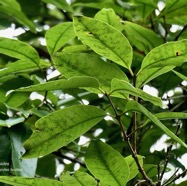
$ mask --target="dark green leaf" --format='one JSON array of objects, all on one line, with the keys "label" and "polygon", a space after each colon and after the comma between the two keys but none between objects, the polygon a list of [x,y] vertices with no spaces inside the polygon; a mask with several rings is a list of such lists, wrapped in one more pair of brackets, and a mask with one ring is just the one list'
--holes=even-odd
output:
[{"label": "dark green leaf", "polygon": [[103,119],[106,115],[104,111],[98,108],[92,106],[78,105],[73,105],[75,106],[68,107],[61,110],[56,111],[42,118],[36,122],[35,126],[36,130],[34,131],[32,135],[24,144],[25,149],[27,150],[23,157],[28,158],[35,157],[48,154],[71,142],[87,131],[96,124]]},{"label": "dark green leaf", "polygon": [[107,184],[114,186],[121,186],[126,185],[127,182],[129,177],[129,168],[127,163],[121,154],[113,149],[113,148],[103,142],[98,140],[99,141],[92,141],[87,150],[85,159],[87,168],[88,168],[91,173],[98,179]]}]

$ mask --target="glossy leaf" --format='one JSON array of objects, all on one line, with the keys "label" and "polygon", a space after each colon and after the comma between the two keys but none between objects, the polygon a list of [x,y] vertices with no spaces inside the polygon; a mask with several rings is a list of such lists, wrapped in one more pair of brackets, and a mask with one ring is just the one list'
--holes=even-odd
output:
[{"label": "glossy leaf", "polygon": [[157,126],[165,133],[169,136],[174,140],[184,147],[187,148],[187,145],[178,137],[172,132],[162,123],[155,117],[157,116],[155,116],[144,107],[140,104],[132,100],[131,100],[127,103],[126,107],[128,112],[129,111],[135,111],[143,113],[145,115]]},{"label": "glossy leaf", "polygon": [[74,17],[74,22],[75,32],[76,34],[85,45],[87,45],[93,50],[100,55],[105,57],[122,66],[130,70],[131,65],[132,61],[132,49],[128,41],[124,35],[116,29],[108,24],[98,20],[81,16]]},{"label": "glossy leaf", "polygon": [[29,45],[23,42],[16,40],[5,38],[0,37],[0,53],[3,54],[19,59],[21,59],[27,61],[32,62],[36,64],[39,64],[40,60],[39,56],[35,49],[33,48]]},{"label": "glossy leaf", "polygon": [[67,23],[62,23],[55,26],[51,28],[47,31],[45,36],[47,44],[47,48],[49,52],[51,55],[58,51],[64,45],[71,39],[75,37],[75,35],[73,25],[71,22],[65,22]]},{"label": "glossy leaf", "polygon": [[111,91],[110,95],[111,94],[114,92],[127,93],[132,95],[135,96],[139,97],[146,101],[148,101],[154,104],[155,105],[162,107],[162,102],[160,98],[153,96],[145,92],[140,89],[134,87],[129,83],[123,80],[113,79],[112,82],[111,87]]},{"label": "glossy leaf", "polygon": [[[139,170],[136,163],[134,159],[130,154],[129,156],[125,157],[125,159],[129,167],[130,171],[130,173],[128,181],[134,178],[139,172]],[[142,167],[143,165],[143,157],[139,155],[137,155],[138,157],[139,162]]]},{"label": "glossy leaf", "polygon": [[23,158],[28,158],[35,157],[48,154],[66,145],[77,138],[103,119],[106,115],[104,111],[93,106],[77,105],[73,105],[75,106],[68,107],[54,112],[43,117],[36,122],[35,126],[36,130],[34,131],[32,135],[24,144],[26,150],[26,154],[24,154]]},{"label": "glossy leaf", "polygon": [[12,161],[15,175],[17,176],[30,177],[34,177],[35,175],[36,168],[37,164],[37,158],[29,159],[25,160],[21,160],[22,155],[25,151],[25,149],[23,147],[22,140],[26,134],[26,133],[22,126],[18,126],[11,128],[8,132],[8,133],[10,137],[11,143],[12,157]]},{"label": "glossy leaf", "polygon": [[76,186],[96,186],[97,184],[96,180],[91,176],[87,173],[85,172],[76,171],[72,176],[70,173],[71,172],[66,172],[66,173],[61,175],[60,178],[61,181],[63,181],[63,185],[66,186],[71,186],[69,185]]},{"label": "glossy leaf", "polygon": [[110,8],[106,9],[108,8],[104,8],[98,12],[94,17],[94,18],[104,22],[107,23],[120,31],[122,31],[123,28],[120,17],[117,15],[116,14],[113,9]]},{"label": "glossy leaf", "polygon": [[35,33],[36,31],[36,29],[34,23],[29,20],[23,12],[17,9],[17,5],[15,9],[13,5],[11,6],[0,6],[0,12],[2,12],[17,19],[18,22],[24,25],[29,27],[31,31]]},{"label": "glossy leaf", "polygon": [[41,178],[28,178],[12,176],[0,176],[0,182],[16,186],[32,186],[30,185],[39,186],[43,185],[48,186],[52,186],[50,185],[57,186],[63,186],[63,183],[59,181],[47,179]]},{"label": "glossy leaf", "polygon": [[92,141],[90,144],[86,153],[85,159],[86,165],[89,170],[96,178],[105,183],[114,186],[119,186],[126,185],[127,182],[129,177],[129,168],[127,163],[121,154],[108,145],[103,142],[98,140],[99,141]]},{"label": "glossy leaf", "polygon": [[162,38],[161,38],[155,33],[151,30],[137,24],[127,21],[125,21],[124,24],[124,29],[126,33],[128,39],[135,47],[141,51],[145,51],[143,52],[147,53],[154,48],[162,44],[163,42]]},{"label": "glossy leaf", "polygon": [[80,88],[87,87],[99,88],[99,84],[97,80],[96,79],[92,77],[87,77],[84,76],[80,77],[73,77],[67,80],[66,79],[62,79],[53,81],[51,81],[41,84],[39,84],[27,87],[24,87],[20,89],[15,90],[17,91],[27,92],[40,91],[47,91],[63,89],[63,90],[68,89]]},{"label": "glossy leaf", "polygon": [[[110,90],[111,82],[113,78],[116,78],[128,81],[128,80],[125,74],[119,68],[112,64],[108,63],[104,61],[99,57],[95,55],[86,53],[68,53],[70,54],[64,53],[57,53],[52,58],[56,68],[67,78],[70,78],[76,76],[88,76],[96,78],[99,81],[101,88],[105,90],[105,91],[109,91]],[[103,72],[103,68],[104,70],[105,68],[104,73]]]}]

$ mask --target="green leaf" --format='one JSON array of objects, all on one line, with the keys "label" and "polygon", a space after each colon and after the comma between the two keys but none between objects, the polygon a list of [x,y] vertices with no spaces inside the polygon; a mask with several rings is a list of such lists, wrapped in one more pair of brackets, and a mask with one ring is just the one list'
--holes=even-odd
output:
[{"label": "green leaf", "polygon": [[178,186],[186,186],[187,185],[187,181],[185,181],[181,182],[182,183],[175,185]]},{"label": "green leaf", "polygon": [[115,79],[113,79],[111,85],[111,93],[109,94],[115,93],[113,92],[127,93],[132,95],[135,96],[139,97],[146,101],[148,101],[154,104],[155,105],[162,107],[162,102],[160,98],[153,96],[145,92],[140,89],[134,87],[129,83],[123,80]]},{"label": "green leaf", "polygon": [[187,148],[187,145],[178,137],[172,132],[162,123],[155,117],[157,116],[155,116],[144,107],[140,104],[132,100],[131,100],[127,103],[126,107],[127,111],[135,111],[140,112],[147,116],[150,120],[162,130],[169,136],[174,140],[184,147]]},{"label": "green leaf", "polygon": [[12,157],[13,169],[16,176],[30,177],[34,177],[35,176],[35,172],[37,165],[37,159],[35,158],[33,159],[21,160],[22,155],[25,151],[24,146],[23,148],[22,140],[24,137],[26,133],[22,126],[18,126],[11,128],[8,132],[9,136],[10,136],[12,152]]},{"label": "green leaf", "polygon": [[39,186],[43,185],[48,186],[54,185],[52,186],[63,186],[63,183],[62,182],[50,179],[38,178],[27,178],[12,176],[0,176],[0,182],[1,182],[12,185],[17,186]]},{"label": "green leaf", "polygon": [[96,79],[92,77],[87,77],[84,76],[80,77],[73,77],[67,80],[63,79],[52,81],[47,82],[42,84],[32,85],[34,86],[25,87],[15,90],[16,91],[28,92],[39,91],[47,91],[63,89],[63,90],[68,89],[80,88],[87,87],[99,88],[99,84],[97,80]]},{"label": "green leaf", "polygon": [[138,50],[143,51],[146,53],[147,53],[154,48],[162,44],[163,42],[162,38],[161,38],[155,33],[151,30],[137,24],[127,21],[125,21],[124,24],[124,29],[126,33],[128,39],[132,45],[134,45]]},{"label": "green leaf", "polygon": [[119,31],[113,27],[101,21],[94,19],[82,16],[76,17],[74,17],[74,23],[75,31],[76,35],[80,38],[83,43],[87,45],[93,50],[100,55],[105,57],[122,66],[130,70],[131,72],[132,54],[132,49],[128,41],[124,35]]},{"label": "green leaf", "polygon": [[98,141],[92,141],[90,144],[86,153],[85,159],[86,165],[90,172],[98,179],[107,184],[114,186],[122,186],[126,185],[127,182],[129,177],[129,168],[127,163],[121,154],[108,145],[101,141],[97,140]]},{"label": "green leaf", "polygon": [[75,37],[75,31],[74,33],[73,23],[71,22],[66,22],[57,25],[51,28],[47,31],[45,36],[47,44],[47,48],[49,52],[51,55],[55,53],[56,52],[71,39]]},{"label": "green leaf", "polygon": [[14,125],[18,124],[24,121],[26,119],[23,117],[19,117],[17,118],[12,118],[4,120],[1,120],[0,118],[0,126],[8,127],[9,128]]},{"label": "green leaf", "polygon": [[32,32],[36,33],[36,29],[34,23],[29,20],[24,13],[17,9],[17,5],[15,9],[13,5],[11,6],[0,6],[0,12],[2,12],[11,16],[15,18],[15,20],[16,18],[18,22],[24,25],[29,27]]},{"label": "green leaf", "polygon": [[34,131],[32,135],[24,144],[25,149],[27,150],[23,157],[28,158],[40,156],[48,154],[66,145],[77,138],[103,119],[107,115],[104,111],[93,106],[77,105],[73,105],[75,106],[68,107],[54,112],[43,117],[36,122],[35,126],[36,130]]},{"label": "green leaf", "polygon": [[147,68],[147,69],[159,67],[174,66],[179,66],[186,62],[187,58],[187,40],[180,40],[182,41],[169,42],[159,46],[150,51],[146,56],[143,61],[141,67],[140,71]]},{"label": "green leaf", "polygon": [[65,10],[69,12],[73,12],[73,10],[71,6],[64,0],[41,0],[46,3],[51,4],[64,11]]},{"label": "green leaf", "polygon": [[163,68],[161,67],[148,69],[144,69],[140,71],[137,75],[136,83],[136,87],[141,88],[141,87],[157,77],[172,70],[175,67],[173,66],[168,66],[164,67]]},{"label": "green leaf", "polygon": [[[128,155],[130,156],[125,157],[125,159],[129,167],[130,171],[130,173],[128,181],[134,178],[139,172],[139,170],[135,161],[133,157],[131,156],[133,155]],[[140,165],[143,166],[143,157],[139,155],[137,155]]]},{"label": "green leaf", "polygon": [[27,44],[23,42],[16,40],[5,38],[0,37],[0,53],[3,54],[19,59],[21,59],[27,61],[32,62],[36,64],[39,64],[40,60],[39,56],[37,52],[34,48]]},{"label": "green leaf", "polygon": [[56,53],[52,58],[56,68],[67,78],[70,78],[76,76],[90,76],[96,78],[99,82],[102,89],[109,92],[111,86],[111,82],[113,78],[116,78],[128,81],[128,80],[125,74],[116,66],[110,63],[108,63],[102,60],[99,56],[91,54],[85,53]]},{"label": "green leaf", "polygon": [[120,31],[122,31],[123,27],[122,23],[121,22],[121,18],[117,15],[116,14],[113,9],[110,8],[106,9],[108,8],[104,8],[98,12],[95,16],[94,18],[104,22],[107,23]]},{"label": "green leaf", "polygon": [[70,172],[66,172],[66,173],[61,175],[60,178],[61,181],[63,181],[63,185],[66,186],[71,186],[69,185],[76,186],[96,186],[97,184],[96,180],[91,176],[88,174],[84,172],[77,171],[72,175],[71,176]]},{"label": "green leaf", "polygon": [[187,76],[185,76],[182,74],[174,70],[171,71],[173,72],[180,78],[185,81],[187,81]]},{"label": "green leaf", "polygon": [[19,3],[15,0],[4,0],[0,2],[0,4],[10,7],[13,7],[18,10],[21,11],[21,8]]},{"label": "green leaf", "polygon": [[[18,60],[18,61],[11,63],[10,63],[4,68],[0,70],[0,77],[3,77],[8,75],[17,73],[28,72],[28,71],[32,72],[36,70],[39,70],[38,64],[37,66],[33,61]],[[41,60],[40,63],[40,68],[45,68],[49,67],[50,64],[46,62]]]}]

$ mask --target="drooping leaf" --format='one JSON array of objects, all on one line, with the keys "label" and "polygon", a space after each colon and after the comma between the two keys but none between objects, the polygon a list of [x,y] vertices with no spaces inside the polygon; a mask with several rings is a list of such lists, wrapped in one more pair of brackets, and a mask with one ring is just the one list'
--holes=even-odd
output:
[{"label": "drooping leaf", "polygon": [[127,182],[129,177],[129,167],[127,163],[121,154],[108,145],[103,142],[98,140],[99,141],[92,141],[87,150],[85,158],[86,165],[90,172],[98,179],[107,184],[114,186],[119,186],[126,185]]},{"label": "drooping leaf", "polygon": [[105,57],[122,66],[130,70],[131,72],[132,54],[132,49],[128,41],[124,35],[119,31],[113,27],[101,21],[94,19],[82,16],[76,17],[74,17],[74,26],[76,35],[80,38],[83,43],[87,45],[93,50],[100,55]]},{"label": "drooping leaf", "polygon": [[120,31],[122,31],[123,27],[121,22],[121,18],[117,15],[116,14],[113,9],[110,8],[106,9],[108,8],[104,8],[98,12],[94,17],[94,18],[104,22],[107,23]]},{"label": "drooping leaf", "polygon": [[16,40],[5,38],[0,37],[0,53],[3,54],[19,59],[21,59],[27,61],[32,62],[36,64],[39,64],[40,60],[39,56],[35,49],[29,45],[24,42],[23,42]]},{"label": "drooping leaf", "polygon": [[20,117],[18,118],[12,118],[4,120],[1,120],[0,118],[0,126],[8,127],[9,128],[14,125],[18,124],[24,121],[26,119],[24,117]]},{"label": "drooping leaf", "polygon": [[[20,73],[25,72],[30,72],[28,71],[33,72],[35,70],[39,70],[39,69],[38,65],[37,65],[31,61],[19,60],[18,61],[8,64],[6,67],[0,70],[0,77],[2,77],[12,74]],[[40,60],[40,67],[41,69],[49,67],[50,64],[42,60]]]},{"label": "drooping leaf", "polygon": [[162,130],[169,136],[174,140],[184,147],[187,148],[187,145],[178,137],[172,132],[162,123],[155,117],[157,116],[155,116],[145,108],[145,107],[138,103],[133,100],[131,100],[127,103],[126,107],[127,111],[135,111],[140,112],[147,116],[152,122]]},{"label": "drooping leaf", "polygon": [[57,25],[51,28],[47,31],[45,36],[48,50],[51,55],[58,51],[59,49],[71,39],[75,37],[75,35],[73,27],[73,23],[69,22],[65,22]]},{"label": "drooping leaf", "polygon": [[14,6],[0,6],[0,12],[2,12],[9,15],[10,16],[15,17],[13,18],[17,19],[18,22],[24,25],[29,27],[31,31],[35,33],[36,31],[36,29],[34,23],[29,20],[23,12],[17,9],[17,5],[15,9]]},{"label": "drooping leaf", "polygon": [[151,30],[137,24],[127,21],[125,21],[124,24],[124,29],[126,33],[128,39],[135,47],[141,51],[143,51],[147,54],[149,51],[158,46],[162,44],[163,43],[162,38],[161,38],[155,33]]},{"label": "drooping leaf", "polygon": [[79,105],[73,105],[75,106],[68,107],[54,112],[43,117],[36,122],[35,126],[36,130],[34,131],[32,135],[24,144],[25,149],[27,150],[23,157],[28,158],[35,157],[48,154],[71,142],[87,131],[96,124],[103,119],[106,115],[104,111],[100,109],[93,106]]},{"label": "drooping leaf", "polygon": [[25,160],[21,160],[22,155],[25,151],[25,149],[23,147],[22,140],[26,134],[26,133],[23,127],[21,126],[17,126],[12,128],[8,131],[9,136],[10,136],[12,152],[12,159],[14,171],[16,176],[29,177],[34,177],[35,175],[36,168],[37,164],[37,158],[29,159]]},{"label": "drooping leaf", "polygon": [[72,7],[66,2],[68,1],[60,0],[41,0],[46,3],[51,4],[62,10],[67,10],[65,11],[72,12],[73,11]]},{"label": "drooping leaf", "polygon": [[111,94],[114,92],[118,92],[131,94],[131,95],[139,97],[146,101],[148,101],[154,104],[155,105],[162,107],[162,104],[161,99],[160,99],[157,97],[151,95],[145,92],[140,89],[134,87],[129,83],[123,80],[115,79],[113,79],[111,85],[111,91],[110,95]]},{"label": "drooping leaf", "polygon": [[0,176],[0,182],[16,186],[31,186],[31,185],[35,186],[39,186],[43,185],[48,186],[54,185],[52,186],[63,186],[63,183],[62,182],[50,179],[38,178],[28,178],[12,176]]},{"label": "drooping leaf", "polygon": [[66,186],[71,186],[69,185],[76,186],[96,186],[97,184],[96,180],[91,176],[85,172],[76,171],[72,176],[70,173],[71,172],[65,172],[67,173],[63,174],[60,176],[60,180],[63,181],[63,185]]},{"label": "drooping leaf", "polygon": [[91,77],[88,77],[82,76],[80,77],[73,77],[67,80],[66,79],[62,79],[53,81],[50,81],[42,84],[32,85],[34,86],[25,87],[15,90],[18,91],[27,92],[40,91],[47,91],[63,89],[63,90],[68,89],[80,88],[87,87],[99,88],[99,84],[97,80],[95,78]]},{"label": "drooping leaf", "polygon": [[[102,89],[106,91],[110,91],[111,82],[113,78],[116,78],[128,81],[128,79],[124,73],[119,68],[112,64],[106,62],[96,55],[85,53],[57,53],[52,58],[56,68],[67,78],[70,78],[76,76],[88,76],[96,78],[99,82]],[[103,71],[104,68],[104,73]]]},{"label": "drooping leaf", "polygon": [[[130,173],[128,181],[135,177],[139,172],[139,171],[138,167],[134,159],[130,154],[129,156],[125,157],[125,159],[129,167],[130,171]],[[143,166],[143,157],[139,155],[137,155],[140,165]]]}]

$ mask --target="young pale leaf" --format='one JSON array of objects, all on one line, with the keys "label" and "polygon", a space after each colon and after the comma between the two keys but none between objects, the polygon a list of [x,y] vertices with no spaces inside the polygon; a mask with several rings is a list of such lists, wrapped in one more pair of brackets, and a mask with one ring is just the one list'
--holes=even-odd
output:
[{"label": "young pale leaf", "polygon": [[104,8],[98,12],[95,16],[94,18],[104,22],[107,23],[120,31],[122,31],[123,27],[123,25],[122,25],[120,17],[117,15],[116,14],[113,9],[110,8],[106,9],[108,8]]},{"label": "young pale leaf", "polygon": [[[18,61],[8,64],[6,67],[0,70],[0,77],[3,77],[8,75],[13,74],[24,72],[33,72],[35,70],[39,70],[39,69],[38,65],[37,65],[31,61],[19,60]],[[48,68],[50,64],[45,62],[45,61],[40,60],[40,68]]]},{"label": "young pale leaf", "polygon": [[111,85],[111,91],[110,95],[111,94],[114,92],[127,93],[132,95],[135,96],[139,97],[146,101],[148,101],[154,104],[155,105],[162,107],[162,102],[160,98],[153,96],[145,92],[140,89],[134,87],[129,83],[123,80],[115,79],[113,79]]},{"label": "young pale leaf", "polygon": [[96,180],[91,176],[85,172],[76,171],[72,176],[70,173],[71,172],[66,172],[66,173],[61,175],[60,178],[61,181],[63,181],[63,185],[66,186],[71,186],[69,185],[74,186],[96,186],[97,184]]},{"label": "young pale leaf", "polygon": [[69,22],[65,22],[57,25],[51,28],[47,31],[45,36],[47,44],[47,48],[49,52],[51,55],[58,51],[59,49],[71,39],[75,37],[75,31],[74,33],[73,23]]},{"label": "young pale leaf", "polygon": [[100,55],[105,57],[122,66],[130,70],[131,65],[132,61],[132,49],[128,41],[124,35],[119,31],[113,27],[101,21],[94,19],[82,16],[76,16],[78,17],[74,17],[74,26],[76,34],[79,37],[83,43],[87,45],[93,50]]},{"label": "young pale leaf", "polygon": [[161,75],[170,71],[175,67],[173,66],[167,66],[165,67],[160,67],[148,69],[146,68],[140,71],[137,75],[136,83],[136,87],[141,88],[141,87],[155,78]]},{"label": "young pale leaf", "polygon": [[40,60],[39,56],[37,52],[34,48],[27,44],[23,42],[16,40],[5,38],[0,37],[0,53],[3,54],[19,59],[21,59],[27,61],[32,62],[36,64],[39,64]]},{"label": "young pale leaf", "polygon": [[158,35],[151,30],[137,24],[127,21],[125,21],[124,24],[124,29],[126,33],[127,37],[130,42],[131,43],[135,46],[141,51],[145,51],[143,52],[147,53],[154,48],[162,44],[163,42],[162,38],[157,36]]},{"label": "young pale leaf", "polygon": [[99,88],[99,84],[97,80],[95,78],[91,77],[88,77],[83,76],[79,77],[74,77],[67,80],[63,79],[52,81],[47,82],[42,84],[32,85],[34,86],[25,87],[15,90],[16,91],[28,92],[39,91],[47,91],[63,89],[63,90],[68,89],[80,88],[87,87]]},{"label": "young pale leaf", "polygon": [[74,105],[54,112],[38,120],[35,125],[36,129],[28,140],[24,144],[25,149],[27,150],[23,157],[23,158],[27,158],[36,157],[48,154],[66,145],[77,138],[103,119],[107,114],[102,110],[93,106],[79,105]]},{"label": "young pale leaf", "polygon": [[127,182],[129,177],[129,167],[123,156],[118,152],[108,145],[101,141],[97,140],[98,141],[92,141],[89,146],[85,156],[85,159],[86,165],[89,170],[96,178],[105,183],[114,186],[122,186],[126,185]]},{"label": "young pale leaf", "polygon": [[121,70],[116,66],[110,63],[108,63],[102,60],[99,56],[91,54],[85,53],[56,53],[52,58],[56,68],[67,78],[70,78],[76,76],[90,76],[96,78],[99,82],[102,89],[109,92],[110,88],[112,79],[115,78],[128,81],[128,79],[122,70]]},{"label": "young pale leaf", "polygon": [[127,111],[137,111],[142,113],[147,116],[150,120],[162,130],[169,136],[174,140],[184,147],[187,148],[187,145],[178,137],[172,132],[162,123],[155,117],[157,116],[155,116],[144,107],[140,104],[132,100],[131,100],[127,103],[126,107]]},{"label": "young pale leaf", "polygon": [[[131,156],[133,155],[128,155],[130,156],[125,157],[125,159],[129,167],[130,171],[130,173],[128,181],[134,178],[139,172],[139,171],[138,167],[133,157]],[[143,157],[139,155],[137,155],[140,165],[143,166]]]},{"label": "young pale leaf", "polygon": [[187,81],[187,76],[185,76],[182,74],[174,70],[171,71],[173,72],[180,78],[185,81]]},{"label": "young pale leaf", "polygon": [[182,41],[170,42],[166,43],[155,48],[148,53],[144,59],[141,66],[140,72],[144,69],[157,68],[161,68],[169,66],[179,66],[183,64],[183,63],[187,61],[187,40],[180,40]]},{"label": "young pale leaf", "polygon": [[17,5],[15,9],[13,5],[11,6],[0,6],[0,12],[2,12],[9,15],[10,16],[15,17],[13,18],[17,19],[17,21],[24,25],[28,26],[32,32],[36,33],[36,29],[34,23],[29,20],[23,12],[17,9]]},{"label": "young pale leaf", "polygon": [[0,176],[0,182],[5,183],[10,185],[19,186],[39,186],[43,185],[48,186],[54,185],[52,186],[63,186],[63,183],[62,182],[50,179],[38,178],[27,178],[23,177],[9,176]]}]

